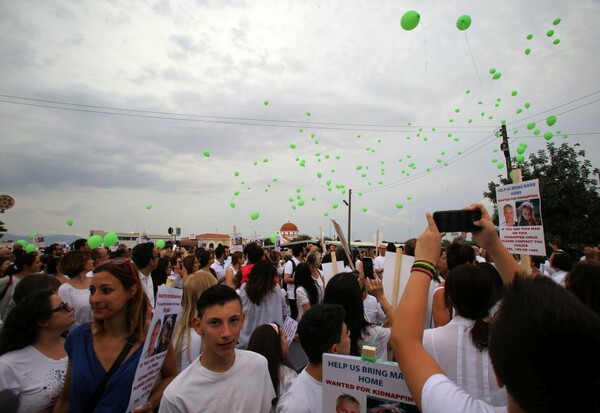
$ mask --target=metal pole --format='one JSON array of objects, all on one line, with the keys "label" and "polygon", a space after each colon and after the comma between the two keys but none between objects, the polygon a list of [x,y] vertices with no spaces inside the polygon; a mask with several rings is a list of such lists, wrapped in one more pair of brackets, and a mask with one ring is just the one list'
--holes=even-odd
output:
[{"label": "metal pole", "polygon": [[[352,234],[351,231],[351,199],[352,191],[353,190],[349,189],[348,212],[348,246],[351,251]],[[347,258],[352,259],[352,256]]]},{"label": "metal pole", "polygon": [[512,170],[511,162],[510,151],[508,140],[506,125],[502,123],[501,127],[502,139],[503,139],[500,148],[503,152],[505,157],[505,162],[507,173],[507,179],[511,180],[510,179],[510,174]]}]

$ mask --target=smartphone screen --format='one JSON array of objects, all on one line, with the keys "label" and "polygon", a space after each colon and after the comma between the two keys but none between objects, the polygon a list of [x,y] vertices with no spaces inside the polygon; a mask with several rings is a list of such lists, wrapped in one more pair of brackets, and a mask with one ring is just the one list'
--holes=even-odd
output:
[{"label": "smartphone screen", "polygon": [[373,268],[373,260],[370,258],[362,258],[361,261],[362,263],[364,276],[367,278],[375,279]]},{"label": "smartphone screen", "polygon": [[440,232],[474,232],[481,229],[472,223],[481,219],[481,210],[477,209],[475,210],[459,210],[437,211],[433,213],[433,218]]}]

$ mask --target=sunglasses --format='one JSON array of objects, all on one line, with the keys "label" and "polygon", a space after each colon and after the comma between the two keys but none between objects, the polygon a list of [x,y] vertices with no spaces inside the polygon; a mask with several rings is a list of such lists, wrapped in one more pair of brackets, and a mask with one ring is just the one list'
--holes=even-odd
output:
[{"label": "sunglasses", "polygon": [[50,311],[53,313],[62,311],[69,312],[71,311],[70,305],[64,302],[60,304],[60,305]]},{"label": "sunglasses", "polygon": [[138,272],[130,258],[116,258],[118,259],[111,260],[110,263],[112,264],[126,267],[137,283],[141,283]]}]

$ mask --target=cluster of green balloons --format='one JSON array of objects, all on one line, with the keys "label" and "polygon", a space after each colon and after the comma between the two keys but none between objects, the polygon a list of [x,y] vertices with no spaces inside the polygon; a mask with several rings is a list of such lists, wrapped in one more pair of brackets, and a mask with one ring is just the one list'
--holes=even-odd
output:
[{"label": "cluster of green balloons", "polygon": [[[417,27],[420,21],[420,14],[416,11],[412,10],[404,13],[401,19],[400,24],[403,29],[407,31],[410,31]],[[463,15],[458,18],[456,22],[456,26],[458,30],[463,31],[467,30],[472,24],[472,18],[468,15]]]}]

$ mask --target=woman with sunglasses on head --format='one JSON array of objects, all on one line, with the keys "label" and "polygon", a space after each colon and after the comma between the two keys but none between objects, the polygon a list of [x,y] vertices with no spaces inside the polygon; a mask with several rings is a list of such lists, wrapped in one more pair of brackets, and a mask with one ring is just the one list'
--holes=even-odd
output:
[{"label": "woman with sunglasses on head", "polygon": [[17,303],[7,318],[0,339],[0,389],[9,389],[19,395],[19,412],[32,412],[51,411],[63,387],[68,361],[62,335],[75,321],[73,308],[49,289],[44,288],[34,291]]},{"label": "woman with sunglasses on head", "polygon": [[[94,321],[73,328],[66,341],[65,348],[70,358],[64,388],[54,410],[55,413],[68,412],[124,412],[128,406],[134,378],[146,335],[150,327],[148,298],[140,281],[138,273],[129,259],[122,259],[96,266],[90,287],[90,301]],[[132,410],[136,413],[149,412],[159,405],[163,390],[177,374],[177,369],[173,349],[169,348],[160,375],[147,403]],[[114,365],[113,372],[105,382],[105,377]]]}]

